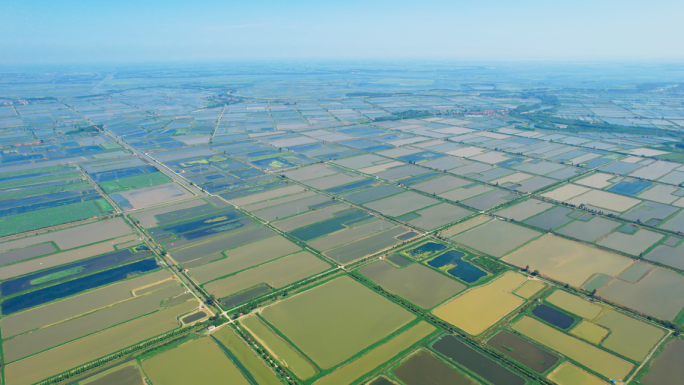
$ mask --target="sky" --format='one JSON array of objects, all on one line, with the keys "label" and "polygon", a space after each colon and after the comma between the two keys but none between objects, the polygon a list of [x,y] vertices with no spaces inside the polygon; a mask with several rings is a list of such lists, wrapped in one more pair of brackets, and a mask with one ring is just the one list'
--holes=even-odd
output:
[{"label": "sky", "polygon": [[0,0],[0,64],[123,63],[176,61],[211,61],[305,59],[410,59],[544,61],[684,61],[684,0],[578,0],[566,1],[532,0],[366,1],[245,0],[241,1],[111,0]]}]

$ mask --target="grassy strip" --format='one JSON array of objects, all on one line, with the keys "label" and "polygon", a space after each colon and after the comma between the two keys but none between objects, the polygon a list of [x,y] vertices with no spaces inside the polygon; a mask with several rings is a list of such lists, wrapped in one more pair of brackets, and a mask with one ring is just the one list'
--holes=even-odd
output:
[{"label": "grassy strip", "polygon": [[0,200],[8,200],[22,198],[32,196],[48,194],[61,192],[68,191],[90,187],[90,184],[86,181],[77,181],[79,182],[65,184],[56,186],[51,186],[26,190],[6,192],[3,192],[1,196],[0,195]]},{"label": "grassy strip", "polygon": [[63,270],[58,272],[41,277],[30,281],[30,284],[33,285],[45,283],[65,277],[77,274],[86,269],[82,266],[77,266],[70,269]]},{"label": "grassy strip", "polygon": [[59,180],[77,178],[84,176],[79,170],[74,172],[70,172],[58,174],[39,177],[16,180],[8,181],[0,184],[0,189],[15,187],[17,187],[34,184],[54,181]]},{"label": "grassy strip", "polygon": [[148,187],[171,182],[171,179],[162,172],[155,172],[153,173],[145,174],[108,181],[100,183],[100,187],[108,194],[117,193],[141,188]]}]

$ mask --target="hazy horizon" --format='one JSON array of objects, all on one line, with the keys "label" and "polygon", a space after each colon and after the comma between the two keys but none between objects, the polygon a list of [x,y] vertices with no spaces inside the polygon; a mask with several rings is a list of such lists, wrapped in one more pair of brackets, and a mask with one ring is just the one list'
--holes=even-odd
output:
[{"label": "hazy horizon", "polygon": [[684,34],[679,24],[684,10],[684,3],[671,1],[617,1],[591,2],[583,0],[569,4],[534,1],[514,2],[492,1],[472,3],[433,1],[428,3],[406,2],[367,2],[353,1],[333,4],[306,1],[286,2],[265,1],[244,3],[211,1],[200,5],[170,1],[141,3],[130,1],[102,2],[68,1],[56,3],[40,1],[5,1],[0,18],[0,65],[84,63],[202,62],[260,60],[375,60],[530,61],[679,61],[684,59]]}]

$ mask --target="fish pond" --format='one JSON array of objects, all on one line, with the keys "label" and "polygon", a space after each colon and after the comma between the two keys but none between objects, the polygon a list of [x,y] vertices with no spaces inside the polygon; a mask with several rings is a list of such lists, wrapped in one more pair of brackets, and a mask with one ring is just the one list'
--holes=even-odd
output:
[{"label": "fish pond", "polygon": [[447,273],[468,283],[473,283],[477,281],[481,278],[487,275],[487,273],[476,267],[462,258],[466,255],[462,252],[457,250],[450,250],[426,263],[431,266],[439,269],[446,270]]},{"label": "fish pond", "polygon": [[487,344],[503,354],[540,373],[546,372],[558,362],[558,357],[543,349],[510,332],[503,330],[488,340]]},{"label": "fish pond", "polygon": [[439,243],[431,242],[427,242],[415,248],[405,251],[406,254],[413,258],[418,259],[422,259],[426,258],[443,250],[446,249],[446,246]]},{"label": "fish pond", "polygon": [[31,292],[4,300],[0,305],[3,315],[11,314],[31,307],[36,306],[85,291],[94,288],[125,279],[131,275],[144,273],[158,268],[157,261],[153,258],[144,260],[97,273]]},{"label": "fish pond", "polygon": [[422,385],[426,384],[435,385],[475,385],[476,382],[457,372],[436,358],[426,351],[421,350],[410,357],[393,370],[394,375],[404,383],[408,385]]},{"label": "fish pond", "polygon": [[567,329],[573,324],[575,320],[570,316],[560,311],[546,305],[539,305],[532,310],[532,314],[541,319],[553,325],[562,329]]}]

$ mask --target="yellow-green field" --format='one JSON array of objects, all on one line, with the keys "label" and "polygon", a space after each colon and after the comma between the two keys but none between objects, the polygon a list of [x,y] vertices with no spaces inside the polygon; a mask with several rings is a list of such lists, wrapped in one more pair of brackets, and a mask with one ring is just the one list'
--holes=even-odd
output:
[{"label": "yellow-green field", "polygon": [[546,284],[540,281],[529,280],[522,285],[514,291],[514,295],[515,294],[526,299],[530,298],[546,287]]},{"label": "yellow-green field", "polygon": [[472,335],[478,335],[486,330],[499,320],[524,303],[526,301],[510,293],[525,281],[526,277],[518,273],[510,271],[486,284],[469,290],[433,310],[434,315]]},{"label": "yellow-green field", "polygon": [[269,328],[256,316],[250,316],[240,320],[241,324],[279,359],[288,367],[293,371],[296,376],[303,380],[305,380],[316,374],[316,368],[302,356],[291,346],[285,341],[278,336]]},{"label": "yellow-green field", "polygon": [[346,360],[376,342],[386,337],[415,318],[413,314],[347,276],[343,276],[330,281],[268,307],[261,313],[263,318],[282,333],[321,368],[326,369],[334,366]]},{"label": "yellow-green field", "polygon": [[604,308],[597,304],[588,301],[580,297],[561,290],[557,290],[544,300],[560,308],[589,320],[592,320],[598,316]]},{"label": "yellow-green field", "polygon": [[200,338],[184,344],[142,361],[143,370],[154,385],[183,385],[197,383],[210,385],[215,384],[225,384],[246,385],[250,384],[233,363],[222,351],[211,338]]},{"label": "yellow-green field", "polygon": [[572,329],[571,334],[572,334],[580,338],[597,345],[601,342],[610,331],[607,329],[593,323],[589,322],[583,319],[576,327]]},{"label": "yellow-green field", "polygon": [[548,378],[559,385],[606,385],[607,383],[597,377],[570,363],[564,363],[551,373]]},{"label": "yellow-green field", "polygon": [[634,262],[631,259],[577,242],[572,241],[552,235],[546,235],[505,256],[504,261],[523,268],[529,266],[531,270],[539,270],[542,274],[551,278],[574,286],[579,287],[594,274],[599,273],[614,276],[621,272]]},{"label": "yellow-green field", "polygon": [[640,361],[644,359],[650,351],[665,335],[665,330],[647,323],[630,317],[614,310],[610,310],[599,318],[598,324],[611,330],[609,336],[603,341],[602,346],[636,361]]},{"label": "yellow-green field", "polygon": [[560,353],[574,360],[588,368],[608,378],[620,379],[624,379],[629,373],[633,369],[634,365],[626,361],[585,342],[565,334],[541,322],[529,317],[525,316],[512,326],[514,330]]},{"label": "yellow-green field", "polygon": [[352,362],[346,365],[341,367],[325,377],[324,377],[314,383],[318,385],[327,385],[348,384],[392,358],[402,351],[407,349],[417,342],[436,330],[436,328],[426,322],[422,321],[420,323],[390,340],[390,341],[372,350],[366,354]]}]

